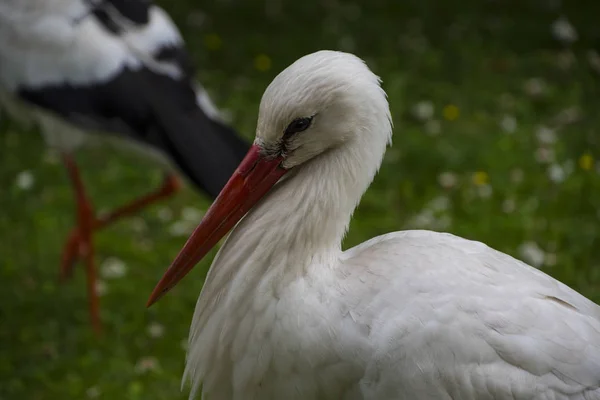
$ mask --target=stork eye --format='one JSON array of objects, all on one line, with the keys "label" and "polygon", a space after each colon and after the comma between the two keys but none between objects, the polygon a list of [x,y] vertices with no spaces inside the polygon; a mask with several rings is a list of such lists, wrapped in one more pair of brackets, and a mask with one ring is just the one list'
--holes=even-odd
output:
[{"label": "stork eye", "polygon": [[290,135],[304,131],[309,128],[312,122],[313,117],[305,117],[301,118],[298,118],[292,121],[288,126],[285,131],[284,136],[290,136]]}]

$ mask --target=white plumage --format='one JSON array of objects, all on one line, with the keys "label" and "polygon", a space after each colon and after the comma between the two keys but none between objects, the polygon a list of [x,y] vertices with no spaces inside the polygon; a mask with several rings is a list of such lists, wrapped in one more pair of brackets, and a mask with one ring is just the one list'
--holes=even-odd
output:
[{"label": "white plumage", "polygon": [[[585,297],[538,270],[478,242],[432,231],[403,231],[377,237],[344,252],[340,244],[353,211],[379,167],[391,133],[388,105],[375,75],[354,55],[325,51],[303,57],[279,75],[266,90],[261,103],[254,150],[230,180],[155,291],[150,304],[172,287],[219,238],[208,241],[217,219],[231,211],[233,224],[245,210],[230,205],[234,197],[251,208],[253,191],[243,189],[261,181],[252,172],[281,161],[272,171],[288,172],[236,225],[214,260],[199,298],[191,328],[185,376],[205,399],[372,399],[477,399],[600,399],[600,308]],[[309,128],[290,136],[288,124],[299,117],[314,116]]]}]

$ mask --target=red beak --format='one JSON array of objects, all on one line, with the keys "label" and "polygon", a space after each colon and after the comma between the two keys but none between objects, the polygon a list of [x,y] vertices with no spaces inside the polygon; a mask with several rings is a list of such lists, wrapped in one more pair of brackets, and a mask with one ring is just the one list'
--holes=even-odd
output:
[{"label": "red beak", "polygon": [[167,270],[153,291],[147,303],[148,307],[152,305],[176,285],[260,199],[264,196],[287,171],[281,165],[283,157],[268,158],[260,154],[261,148],[254,144],[205,215],[199,225],[192,234],[172,264]]}]

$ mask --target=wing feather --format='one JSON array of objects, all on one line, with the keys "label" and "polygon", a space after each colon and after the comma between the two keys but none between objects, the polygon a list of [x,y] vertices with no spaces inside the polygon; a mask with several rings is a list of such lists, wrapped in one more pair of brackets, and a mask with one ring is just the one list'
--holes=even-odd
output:
[{"label": "wing feather", "polygon": [[345,264],[350,271],[360,268],[369,268],[376,279],[370,285],[373,291],[371,295],[360,294],[360,298],[369,299],[354,312],[371,321],[376,356],[369,362],[364,386],[365,392],[376,398],[395,398],[408,391],[432,398],[493,399],[600,399],[600,307],[560,282],[520,261],[477,242],[469,241],[452,235],[423,231],[406,231],[379,237],[346,252]]}]

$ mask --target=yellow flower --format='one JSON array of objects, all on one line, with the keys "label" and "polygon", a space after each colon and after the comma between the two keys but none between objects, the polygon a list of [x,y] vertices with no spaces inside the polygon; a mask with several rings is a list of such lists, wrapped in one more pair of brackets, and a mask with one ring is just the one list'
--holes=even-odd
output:
[{"label": "yellow flower", "polygon": [[211,33],[213,34],[209,34],[205,35],[204,40],[204,44],[207,49],[212,51],[216,51],[222,47],[222,41],[221,37],[217,34],[215,33]]},{"label": "yellow flower", "polygon": [[259,71],[264,72],[270,69],[272,64],[271,61],[270,57],[264,54],[260,54],[255,57],[254,62],[254,67]]},{"label": "yellow flower", "polygon": [[473,174],[473,175],[472,179],[474,184],[478,186],[482,186],[487,184],[489,181],[489,177],[487,173],[483,171],[478,171]]},{"label": "yellow flower", "polygon": [[443,111],[443,115],[445,119],[449,121],[453,121],[457,119],[458,118],[460,114],[460,110],[457,106],[453,104],[449,104],[444,107]]},{"label": "yellow flower", "polygon": [[585,153],[580,157],[578,162],[580,167],[584,170],[590,170],[592,169],[594,164],[594,160],[592,156],[589,153]]}]

